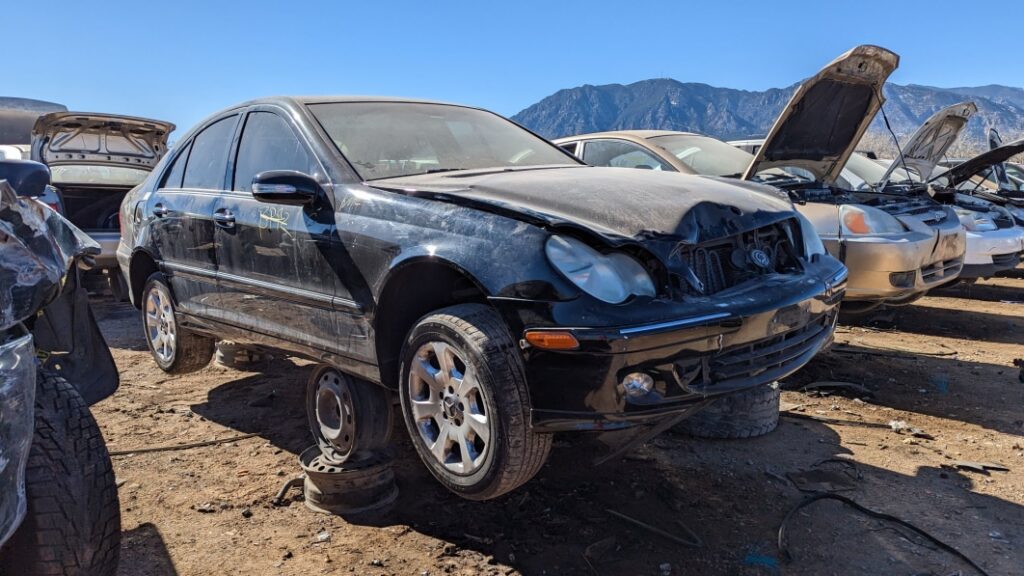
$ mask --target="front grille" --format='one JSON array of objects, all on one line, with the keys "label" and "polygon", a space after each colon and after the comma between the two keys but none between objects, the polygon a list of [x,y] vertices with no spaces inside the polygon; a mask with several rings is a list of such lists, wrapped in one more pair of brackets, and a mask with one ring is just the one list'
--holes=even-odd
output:
[{"label": "front grille", "polygon": [[725,389],[757,383],[768,383],[784,376],[801,366],[804,356],[822,345],[822,339],[830,329],[835,317],[833,313],[823,314],[801,327],[761,340],[727,349],[719,353],[696,358],[689,358],[676,361],[677,378],[684,390],[713,393]]},{"label": "front grille", "polygon": [[685,292],[692,295],[710,295],[766,274],[779,273],[795,273],[800,271],[799,257],[800,251],[796,250],[797,240],[802,241],[796,232],[800,229],[793,220],[788,220],[732,236],[681,248],[678,253],[683,263],[682,270],[675,275],[675,284]]},{"label": "front grille", "polygon": [[1021,262],[1021,252],[1014,252],[1014,253],[995,255],[992,256],[993,264],[998,267],[1013,267]]},{"label": "front grille", "polygon": [[962,267],[963,258],[956,258],[935,263],[921,268],[922,282],[929,283],[935,282],[959,273]]}]

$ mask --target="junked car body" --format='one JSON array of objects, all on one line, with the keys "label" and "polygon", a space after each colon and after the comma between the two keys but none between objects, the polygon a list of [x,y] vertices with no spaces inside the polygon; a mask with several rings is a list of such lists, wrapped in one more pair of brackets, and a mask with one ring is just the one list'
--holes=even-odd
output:
[{"label": "junked car body", "polygon": [[35,122],[32,130],[30,159],[49,165],[52,175],[52,188],[60,199],[59,208],[66,217],[100,244],[102,252],[96,258],[96,269],[107,274],[110,287],[118,299],[124,295],[124,283],[120,275],[115,253],[120,236],[119,208],[126,193],[144,180],[166,151],[168,135],[176,128],[173,124],[157,120],[115,115],[64,111],[42,115]]},{"label": "junked car body", "polygon": [[[871,181],[877,171],[872,168],[859,171],[861,165],[867,168],[871,161],[854,164],[847,168],[858,177],[867,180],[872,188],[885,192],[901,193],[905,190],[914,190],[917,194],[928,193],[936,200],[953,209],[966,230],[966,246],[963,270],[959,278],[966,280],[989,277],[1001,271],[1016,267],[1020,262],[1024,247],[1024,228],[1016,225],[1012,214],[1005,208],[971,191],[977,192],[977,186],[964,184],[970,177],[1008,158],[1024,149],[1009,145],[998,152],[990,151],[946,171],[939,169],[943,156],[960,133],[969,118],[978,109],[972,102],[964,102],[941,109],[928,118],[907,141],[901,155],[891,162],[880,180]],[[898,178],[892,178],[895,173],[903,174]],[[958,190],[962,184],[966,189]]]},{"label": "junked car body", "polygon": [[[455,105],[398,99],[281,97],[250,102],[217,113],[187,134],[145,183],[124,200],[120,258],[157,364],[167,371],[197,370],[210,360],[212,338],[223,338],[314,359],[400,395],[407,428],[426,467],[449,489],[467,498],[489,499],[527,482],[547,457],[551,432],[614,429],[688,413],[700,402],[769,383],[799,368],[830,340],[846,272],[777,190],[752,184],[589,167],[539,137],[488,111]],[[314,428],[331,424],[319,407],[342,403],[329,388],[316,387],[310,418]]]},{"label": "junked car body", "polygon": [[883,304],[903,304],[916,299],[932,288],[954,280],[960,272],[965,244],[964,231],[954,213],[929,198],[853,189],[842,178],[842,172],[865,130],[883,103],[881,86],[899,62],[895,54],[874,46],[861,46],[837,58],[798,89],[764,140],[744,142],[757,156],[710,137],[689,133],[662,131],[626,131],[583,135],[555,140],[564,147],[569,145],[587,163],[667,170],[716,177],[745,178],[786,189],[797,204],[797,210],[811,221],[830,252],[848,266],[850,275],[843,309],[867,309]]},{"label": "junked car body", "polygon": [[46,167],[31,161],[0,159],[0,571],[4,574],[83,574],[111,576],[116,572],[120,537],[119,506],[111,463],[100,430],[87,407],[112,393],[119,384],[116,366],[99,330],[79,280],[79,271],[99,249],[95,242],[46,205],[36,200],[50,180]]}]

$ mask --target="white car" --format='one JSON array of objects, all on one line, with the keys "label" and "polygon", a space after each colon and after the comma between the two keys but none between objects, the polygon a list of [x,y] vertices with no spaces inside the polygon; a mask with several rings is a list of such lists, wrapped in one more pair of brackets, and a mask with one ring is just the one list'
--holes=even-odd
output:
[{"label": "white car", "polygon": [[972,176],[1024,149],[1024,143],[1015,142],[977,156],[948,170],[942,170],[939,166],[946,152],[959,135],[968,118],[978,108],[972,103],[966,102],[950,106],[935,113],[913,134],[904,147],[901,156],[892,161],[880,178],[877,174],[877,164],[866,159],[848,164],[847,170],[852,176],[870,183],[873,188],[883,192],[928,181],[928,190],[935,199],[953,208],[967,232],[967,245],[961,279],[970,280],[989,277],[1019,265],[1024,254],[1024,227],[1018,225],[1009,209],[978,193],[982,188],[968,182]]}]

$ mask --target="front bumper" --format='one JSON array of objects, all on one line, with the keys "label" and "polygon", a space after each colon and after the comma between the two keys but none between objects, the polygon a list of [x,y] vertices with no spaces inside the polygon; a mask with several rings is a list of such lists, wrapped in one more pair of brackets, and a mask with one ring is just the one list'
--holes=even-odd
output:
[{"label": "front bumper", "polygon": [[25,467],[34,432],[34,410],[36,363],[32,336],[23,332],[5,337],[0,331],[0,545],[6,542],[20,524],[26,512]]},{"label": "front bumper", "polygon": [[852,301],[889,301],[906,300],[954,280],[961,274],[967,242],[964,231],[958,221],[952,220],[948,225],[931,227],[921,224],[905,234],[888,237],[866,237],[822,238],[829,253],[843,261],[849,269],[849,279],[844,299]]},{"label": "front bumper", "polygon": [[[736,392],[782,379],[800,368],[831,341],[840,300],[845,286],[846,272],[834,259],[826,258],[836,266],[825,278],[781,277],[730,294],[722,293],[706,299],[705,307],[690,306],[687,315],[663,316],[661,321],[631,325],[567,328],[565,322],[549,328],[572,331],[580,347],[571,351],[552,351],[526,347],[524,351],[530,388],[532,427],[539,432],[618,429],[651,419],[678,414],[704,399]],[[544,312],[538,303],[494,299],[494,303],[508,317],[536,320]],[[620,383],[626,374],[643,371],[654,378],[654,387],[645,397],[628,398]],[[554,308],[573,303],[553,303]]]},{"label": "front bumper", "polygon": [[971,231],[967,232],[967,249],[964,269],[961,274],[961,278],[987,278],[998,272],[1015,268],[1021,261],[1021,254],[1024,250],[1024,228],[1018,227],[1012,227],[991,231],[975,232]]}]

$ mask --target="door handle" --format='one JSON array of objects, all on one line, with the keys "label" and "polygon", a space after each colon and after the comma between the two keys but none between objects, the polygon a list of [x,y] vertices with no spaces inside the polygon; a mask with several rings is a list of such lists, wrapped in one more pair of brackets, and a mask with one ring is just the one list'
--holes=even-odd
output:
[{"label": "door handle", "polygon": [[170,211],[160,203],[157,203],[152,209],[152,214],[156,217],[161,218],[167,215]]},{"label": "door handle", "polygon": [[226,209],[219,209],[213,213],[212,218],[216,225],[225,228],[233,228],[235,224],[235,218],[232,212]]}]

